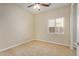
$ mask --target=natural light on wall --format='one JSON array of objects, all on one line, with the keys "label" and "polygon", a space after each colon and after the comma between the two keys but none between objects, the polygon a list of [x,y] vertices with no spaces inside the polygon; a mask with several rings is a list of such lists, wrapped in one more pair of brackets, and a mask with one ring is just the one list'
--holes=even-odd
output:
[{"label": "natural light on wall", "polygon": [[49,33],[58,34],[64,34],[64,17],[59,17],[61,18],[51,19],[48,21],[48,25]]}]

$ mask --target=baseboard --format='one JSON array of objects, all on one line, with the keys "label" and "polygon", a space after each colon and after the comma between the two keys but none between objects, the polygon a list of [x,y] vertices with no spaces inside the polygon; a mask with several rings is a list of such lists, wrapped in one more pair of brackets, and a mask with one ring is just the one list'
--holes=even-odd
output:
[{"label": "baseboard", "polygon": [[31,40],[25,41],[21,43],[16,44],[12,46],[2,49],[0,49],[0,52],[5,51],[7,50],[15,47],[23,44],[26,43],[30,42],[34,40],[37,40],[49,43],[54,44],[63,45],[64,46],[71,47],[68,45],[63,44],[50,41],[42,40],[37,39],[33,39]]},{"label": "baseboard", "polygon": [[41,40],[37,39],[37,40],[49,43],[54,44],[60,45],[68,47],[71,47],[68,45],[59,43],[50,41],[45,40]]},{"label": "baseboard", "polygon": [[27,43],[33,40],[27,40],[29,41],[24,41],[14,45],[8,47],[3,49],[0,49],[0,52],[5,51],[7,50],[15,47],[21,45],[25,43]]}]

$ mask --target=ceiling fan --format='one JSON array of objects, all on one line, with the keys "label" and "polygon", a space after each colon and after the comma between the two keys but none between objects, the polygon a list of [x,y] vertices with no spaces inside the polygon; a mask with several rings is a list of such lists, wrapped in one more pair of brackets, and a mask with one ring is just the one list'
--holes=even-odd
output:
[{"label": "ceiling fan", "polygon": [[52,4],[50,3],[35,3],[33,4],[32,4],[26,7],[29,7],[27,8],[33,7],[34,9],[38,9],[40,12],[40,6],[48,7]]}]

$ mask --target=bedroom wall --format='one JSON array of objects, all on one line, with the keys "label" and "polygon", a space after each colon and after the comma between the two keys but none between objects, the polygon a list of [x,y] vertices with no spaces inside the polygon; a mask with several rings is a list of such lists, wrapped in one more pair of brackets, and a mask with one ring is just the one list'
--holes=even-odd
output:
[{"label": "bedroom wall", "polygon": [[17,44],[20,43],[27,41],[32,40],[33,36],[33,15],[27,11],[20,7],[15,4],[0,4],[0,50],[3,49],[5,49],[6,48]]},{"label": "bedroom wall", "polygon": [[[60,44],[69,46],[70,44],[70,6],[68,5],[69,6],[65,6],[51,10],[52,11],[40,13],[35,15],[36,19],[35,20],[35,30],[36,28],[35,32],[36,30],[35,34],[35,38],[38,40],[48,41],[53,42]],[[64,17],[65,21],[64,22],[64,34],[49,34],[48,31],[48,20],[51,19],[58,18],[59,17]]]},{"label": "bedroom wall", "polygon": [[[70,28],[69,30],[70,23],[70,19],[69,21],[70,17],[70,6],[66,6],[51,10],[52,11],[46,12],[45,12],[37,14],[32,14],[28,11],[27,11],[19,6],[15,4],[0,4],[0,50],[3,49],[4,49],[11,46],[16,45],[16,44],[29,41],[33,39],[36,40],[34,39],[38,40],[42,40],[47,41],[54,42],[65,45],[70,45],[70,30],[69,32]],[[59,17],[62,17],[62,15],[65,19],[64,24],[65,28],[64,32],[65,31],[63,35],[53,34],[49,34],[48,31],[48,20],[51,19]]]},{"label": "bedroom wall", "polygon": [[76,34],[77,26],[77,5],[76,2],[73,6],[73,34],[74,32],[73,37],[73,43],[76,48],[76,41],[77,37],[76,39],[77,33]]}]

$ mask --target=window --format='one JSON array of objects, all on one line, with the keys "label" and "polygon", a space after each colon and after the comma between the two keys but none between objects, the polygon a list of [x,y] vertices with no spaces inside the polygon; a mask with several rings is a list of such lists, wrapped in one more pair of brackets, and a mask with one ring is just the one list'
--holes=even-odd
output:
[{"label": "window", "polygon": [[62,18],[50,19],[48,22],[49,33],[62,34],[64,33],[64,17],[60,17]]}]

